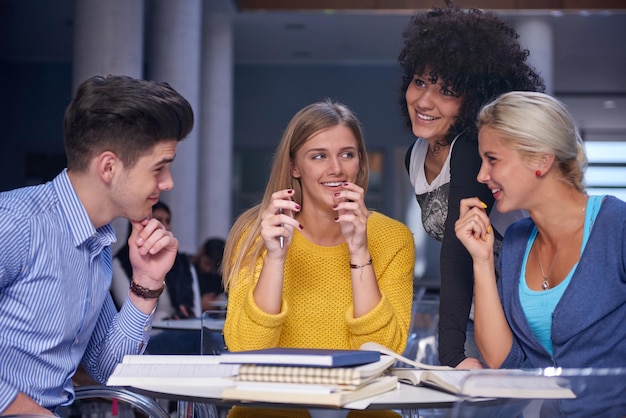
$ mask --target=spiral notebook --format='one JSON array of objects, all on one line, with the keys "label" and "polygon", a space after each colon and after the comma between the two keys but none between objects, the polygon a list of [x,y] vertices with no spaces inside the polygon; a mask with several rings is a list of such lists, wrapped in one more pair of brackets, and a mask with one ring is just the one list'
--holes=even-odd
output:
[{"label": "spiral notebook", "polygon": [[355,389],[383,374],[396,362],[393,356],[381,355],[378,361],[358,366],[348,367],[316,367],[243,364],[239,366],[239,370],[236,381],[272,382],[302,384],[308,384],[331,385],[348,389]]}]

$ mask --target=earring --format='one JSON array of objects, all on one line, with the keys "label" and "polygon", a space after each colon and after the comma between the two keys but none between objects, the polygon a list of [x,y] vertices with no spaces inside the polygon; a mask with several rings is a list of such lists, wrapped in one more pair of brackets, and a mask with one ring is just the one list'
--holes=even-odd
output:
[{"label": "earring", "polygon": [[541,172],[540,170],[537,170],[535,173],[536,176],[539,177],[540,177],[542,173]]}]

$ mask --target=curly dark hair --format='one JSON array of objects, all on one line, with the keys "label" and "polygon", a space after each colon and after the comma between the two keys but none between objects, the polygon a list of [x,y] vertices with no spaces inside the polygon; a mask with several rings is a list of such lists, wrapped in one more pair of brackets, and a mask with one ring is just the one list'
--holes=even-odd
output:
[{"label": "curly dark hair", "polygon": [[403,35],[403,48],[399,56],[399,62],[403,69],[400,103],[407,123],[411,127],[405,96],[405,93],[415,74],[429,76],[429,81],[435,83],[441,78],[445,87],[450,89],[462,97],[462,103],[455,121],[447,133],[445,140],[448,144],[460,133],[465,131],[468,138],[476,138],[476,119],[478,112],[482,106],[505,92],[516,90],[529,91],[545,91],[545,86],[543,80],[533,67],[526,61],[530,52],[519,45],[517,32],[494,13],[475,9],[462,10],[447,0],[445,8],[434,7],[429,11],[415,13]]}]

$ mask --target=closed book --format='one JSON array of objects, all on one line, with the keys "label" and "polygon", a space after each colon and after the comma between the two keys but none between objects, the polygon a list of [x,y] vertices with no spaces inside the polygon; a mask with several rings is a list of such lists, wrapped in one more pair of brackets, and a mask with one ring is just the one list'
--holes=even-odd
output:
[{"label": "closed book", "polygon": [[191,363],[163,363],[131,362],[118,364],[107,382],[107,386],[139,386],[148,384],[153,385],[172,386],[193,386],[220,387],[231,386],[235,384],[235,377],[238,373],[238,366],[229,364]]},{"label": "closed book", "polygon": [[153,355],[145,354],[143,355],[125,355],[122,362],[123,363],[152,364],[219,364],[219,356],[207,355]]},{"label": "closed book", "polygon": [[335,367],[353,366],[380,361],[380,353],[376,351],[362,350],[322,349],[288,348],[269,348],[265,349],[225,353],[221,354],[219,359],[220,363],[253,364],[294,365],[302,366]]},{"label": "closed book", "polygon": [[379,361],[357,366],[345,367],[319,367],[295,366],[244,364],[240,365],[237,380],[242,381],[271,382],[287,383],[333,385],[349,388],[355,388],[372,380],[386,372],[395,362],[395,358],[387,355],[381,355]]},{"label": "closed book", "polygon": [[400,382],[415,385],[423,385],[455,394],[473,397],[535,399],[564,399],[577,397],[567,385],[567,380],[557,377],[551,377],[540,375],[530,371],[496,369],[498,370],[423,370],[408,368],[391,368],[392,375],[397,376]]},{"label": "closed book", "polygon": [[325,406],[341,407],[347,404],[385,393],[396,389],[398,384],[397,376],[381,376],[354,390],[347,390],[335,388],[331,386],[298,384],[280,384],[249,382],[239,382],[233,387],[226,387],[222,392],[222,399],[227,400],[234,400],[246,402],[263,402],[272,403]]}]

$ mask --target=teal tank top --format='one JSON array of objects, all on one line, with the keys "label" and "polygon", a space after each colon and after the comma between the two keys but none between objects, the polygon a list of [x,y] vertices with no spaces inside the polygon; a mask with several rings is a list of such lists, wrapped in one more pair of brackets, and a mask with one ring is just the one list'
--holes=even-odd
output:
[{"label": "teal tank top", "polygon": [[[564,280],[558,285],[552,288],[546,290],[536,291],[529,288],[525,279],[526,273],[526,266],[530,251],[538,232],[536,225],[530,234],[524,255],[520,278],[519,279],[519,292],[521,305],[531,329],[543,347],[552,355],[553,351],[551,337],[552,315],[563,294],[567,288],[578,265],[577,262],[572,268]],[[587,203],[583,233],[583,238],[580,255],[582,255],[596,217],[601,205],[604,196],[590,196]]]}]

